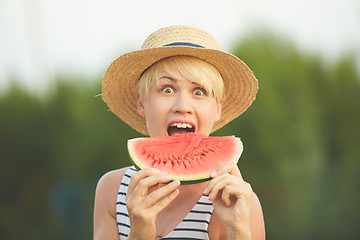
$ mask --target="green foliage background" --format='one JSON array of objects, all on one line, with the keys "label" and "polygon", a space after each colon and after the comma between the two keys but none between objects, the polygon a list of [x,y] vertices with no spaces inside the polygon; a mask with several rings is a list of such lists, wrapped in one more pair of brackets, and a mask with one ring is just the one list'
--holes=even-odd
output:
[{"label": "green foliage background", "polygon": [[[360,231],[357,226],[360,221],[360,191],[359,185],[360,155],[360,113],[358,105],[360,101],[360,76],[353,56],[347,55],[333,62],[325,61],[321,57],[300,51],[288,41],[266,34],[255,34],[236,45],[233,52],[247,63],[259,80],[260,88],[257,98],[250,109],[237,119],[215,133],[215,135],[235,135],[241,137],[244,143],[244,152],[239,162],[239,166],[245,179],[250,183],[262,202],[266,225],[267,239],[285,240],[290,239],[360,239]],[[96,78],[95,84],[79,79],[59,77],[57,85],[44,96],[39,96],[23,89],[15,83],[10,89],[0,95],[0,156],[1,160],[0,177],[0,239],[92,239],[92,218],[94,195],[97,180],[107,171],[129,165],[126,144],[127,139],[141,136],[119,120],[110,112],[97,94],[101,93],[101,77]]]}]

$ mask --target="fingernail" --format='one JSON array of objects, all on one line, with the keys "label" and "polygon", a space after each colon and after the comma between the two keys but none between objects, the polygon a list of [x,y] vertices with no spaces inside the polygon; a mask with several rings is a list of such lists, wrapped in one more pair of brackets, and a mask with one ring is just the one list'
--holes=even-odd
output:
[{"label": "fingernail", "polygon": [[163,180],[167,181],[171,179],[171,177],[167,175],[163,175],[162,178]]},{"label": "fingernail", "polygon": [[217,170],[213,171],[210,175],[212,176],[210,177],[215,177],[217,174]]},{"label": "fingernail", "polygon": [[161,172],[157,169],[154,169],[153,167],[152,172],[154,173],[158,173]]},{"label": "fingernail", "polygon": [[170,183],[175,186],[177,185],[180,185],[180,181],[179,180],[175,180]]},{"label": "fingernail", "polygon": [[208,197],[208,198],[211,202],[213,199],[212,200],[213,196],[212,195],[214,194],[210,193]]},{"label": "fingernail", "polygon": [[207,186],[203,192],[203,194],[206,194],[208,190],[208,188]]}]

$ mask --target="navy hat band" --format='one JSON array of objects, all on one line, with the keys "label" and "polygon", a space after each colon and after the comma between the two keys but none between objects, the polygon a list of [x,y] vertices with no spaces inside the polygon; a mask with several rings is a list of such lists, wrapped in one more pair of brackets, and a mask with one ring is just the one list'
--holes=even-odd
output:
[{"label": "navy hat band", "polygon": [[176,43],[172,43],[164,45],[162,46],[187,46],[200,48],[204,48],[203,46],[195,44],[184,42],[174,42]]}]

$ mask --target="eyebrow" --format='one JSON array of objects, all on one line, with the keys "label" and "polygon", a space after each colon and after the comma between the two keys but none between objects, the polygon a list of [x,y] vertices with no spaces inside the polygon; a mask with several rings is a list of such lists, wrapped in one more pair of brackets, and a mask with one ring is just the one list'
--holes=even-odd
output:
[{"label": "eyebrow", "polygon": [[171,81],[172,82],[176,83],[177,81],[177,80],[169,76],[164,75],[166,76],[162,76],[158,79],[160,80],[163,79],[167,79]]},{"label": "eyebrow", "polygon": [[[160,80],[163,79],[167,79],[174,83],[178,82],[177,81],[175,78],[168,76],[164,75],[166,76],[162,76],[158,79]],[[201,84],[191,81],[192,84],[197,85],[201,85]]]}]

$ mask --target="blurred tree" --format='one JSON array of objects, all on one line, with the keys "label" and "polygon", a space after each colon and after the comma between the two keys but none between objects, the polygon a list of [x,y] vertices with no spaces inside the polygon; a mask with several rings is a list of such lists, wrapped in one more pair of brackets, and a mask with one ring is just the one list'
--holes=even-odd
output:
[{"label": "blurred tree", "polygon": [[52,136],[48,130],[50,123],[46,121],[44,109],[36,98],[20,88],[19,86],[13,86],[6,95],[1,97],[0,102],[0,135],[1,161],[2,165],[0,169],[0,204],[1,208],[0,221],[0,239],[28,239],[28,235],[33,239],[51,238],[51,229],[47,223],[51,221],[51,216],[50,211],[47,207],[47,190],[51,188],[51,184],[50,180],[52,172],[52,165],[49,160],[53,151]]}]

